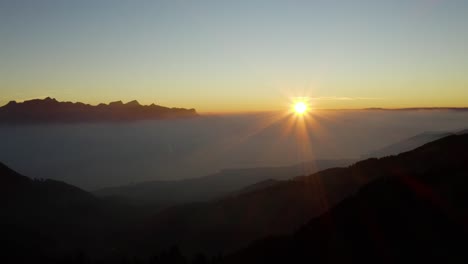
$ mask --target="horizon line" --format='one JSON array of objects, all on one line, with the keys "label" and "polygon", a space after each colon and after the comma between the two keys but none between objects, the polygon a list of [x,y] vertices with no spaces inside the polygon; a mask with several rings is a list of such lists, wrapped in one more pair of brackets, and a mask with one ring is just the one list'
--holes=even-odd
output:
[{"label": "horizon line", "polygon": [[[312,108],[311,112],[316,111],[382,111],[415,111],[422,110],[420,111],[441,110],[464,111],[468,111],[468,106],[416,106],[412,107],[376,107],[354,108]],[[195,107],[190,107],[186,109],[194,109],[200,114],[210,115],[223,114],[229,115],[244,114],[259,114],[264,113],[284,111],[279,109],[261,110],[219,110],[197,111]],[[48,99],[55,100],[60,103],[79,103],[86,104],[92,106],[97,106],[101,104],[110,104],[116,102],[124,102],[123,100],[111,101],[108,103],[100,103],[94,104],[77,101],[60,101],[53,97],[48,96],[44,97],[33,98],[25,100],[10,100],[3,105],[0,106],[0,108],[5,106],[12,102],[23,103],[28,101],[39,100],[44,100]],[[133,102],[140,102],[137,100],[130,100],[125,104]],[[169,106],[164,106],[171,108],[179,108],[181,107]],[[152,104],[157,104],[153,102]],[[141,104],[139,105],[146,106]]]},{"label": "horizon line", "polygon": [[[461,107],[409,107],[393,108],[377,107],[355,108],[315,108],[308,112],[321,111],[419,111],[417,110],[426,111],[444,110],[461,111],[468,111],[468,106]],[[275,109],[277,110],[257,110],[235,111],[200,111],[199,114],[233,114],[231,115],[240,114],[255,114],[275,112],[285,111],[284,110]]]}]

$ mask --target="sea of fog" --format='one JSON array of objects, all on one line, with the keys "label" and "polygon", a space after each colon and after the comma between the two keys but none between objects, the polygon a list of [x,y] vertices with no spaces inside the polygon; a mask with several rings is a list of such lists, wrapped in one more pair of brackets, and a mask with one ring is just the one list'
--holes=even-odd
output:
[{"label": "sea of fog", "polygon": [[206,115],[199,118],[121,123],[65,124],[0,126],[0,161],[25,175],[32,177],[57,179],[89,190],[150,180],[171,180],[202,176],[214,173],[223,168],[233,168],[289,165],[313,159],[335,159],[358,158],[367,153],[426,131],[455,131],[468,128],[468,112],[432,110],[418,111],[323,111],[314,113],[309,117],[303,119],[278,113],[269,113],[234,115]]}]

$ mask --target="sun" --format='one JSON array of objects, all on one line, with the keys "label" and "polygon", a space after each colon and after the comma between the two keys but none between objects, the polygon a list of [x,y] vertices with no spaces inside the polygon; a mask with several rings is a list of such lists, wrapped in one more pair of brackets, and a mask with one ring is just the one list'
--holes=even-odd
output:
[{"label": "sun", "polygon": [[294,103],[294,104],[293,108],[295,113],[299,115],[301,115],[308,111],[308,107],[306,103],[302,101],[301,101]]}]

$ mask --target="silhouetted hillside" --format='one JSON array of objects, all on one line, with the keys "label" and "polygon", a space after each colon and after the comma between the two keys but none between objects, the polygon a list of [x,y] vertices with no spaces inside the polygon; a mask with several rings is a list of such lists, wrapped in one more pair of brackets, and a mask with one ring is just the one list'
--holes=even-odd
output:
[{"label": "silhouetted hillside", "polygon": [[20,210],[28,211],[32,210],[53,209],[62,209],[70,206],[93,205],[97,200],[94,196],[76,187],[58,181],[50,180],[33,180],[21,175],[0,163],[0,202],[3,209],[11,210],[17,215],[21,214]]},{"label": "silhouetted hillside", "polygon": [[[164,263],[187,263],[177,248],[166,250],[176,244],[190,256],[198,252],[213,256],[233,252],[245,246],[247,248],[221,260],[226,263],[285,263],[314,262],[318,263],[359,262],[409,262],[416,263],[437,260],[441,263],[452,262],[458,257],[464,257],[464,247],[467,236],[468,196],[466,191],[468,170],[468,135],[448,137],[394,157],[366,160],[346,168],[335,168],[285,181],[271,181],[258,183],[220,199],[209,202],[190,204],[169,208],[158,213],[150,207],[131,207],[120,203],[105,201],[79,189],[61,182],[32,180],[0,165],[2,219],[0,218],[1,243],[3,263],[72,263],[85,263],[86,255],[93,261],[104,260],[108,263],[119,263],[124,258],[146,260],[155,255],[153,263],[165,259]],[[200,255],[197,259],[206,261],[204,257]],[[248,247],[255,240],[259,241]]]},{"label": "silhouetted hillside", "polygon": [[221,197],[249,186],[269,179],[278,180],[286,180],[301,175],[305,175],[329,168],[336,167],[348,166],[353,163],[353,160],[318,160],[292,166],[276,167],[267,167],[236,169],[226,169],[214,174],[198,178],[174,181],[161,181],[143,182],[125,186],[101,189],[93,193],[99,197],[108,198],[117,198],[124,199],[134,204],[148,204],[160,206],[167,206],[184,203],[199,202],[206,201]]},{"label": "silhouetted hillside", "polygon": [[146,245],[147,248],[163,247],[174,243],[190,253],[201,252],[212,254],[231,252],[247,245],[252,241],[269,235],[290,233],[314,217],[319,215],[351,194],[364,184],[379,176],[379,171],[371,165],[375,162],[371,160],[352,167],[351,169],[338,168],[330,169],[309,176],[299,177],[286,181],[281,181],[265,186],[253,186],[251,191],[241,191],[225,198],[204,203],[182,205],[165,210],[157,214],[145,224],[141,231],[146,236],[159,238]]},{"label": "silhouetted hillside", "polygon": [[[51,263],[61,257],[69,257],[81,250],[94,258],[105,258],[118,259],[124,256],[138,256],[146,258],[177,243],[186,251],[193,253],[198,251],[211,253],[236,248],[256,238],[290,229],[309,219],[308,214],[301,214],[304,210],[309,211],[308,205],[315,203],[315,196],[306,194],[308,188],[314,188],[312,183],[303,188],[301,182],[285,182],[286,186],[272,192],[266,190],[274,185],[256,184],[237,193],[233,193],[226,198],[208,203],[187,205],[173,208],[156,214],[154,208],[145,206],[131,207],[114,200],[105,200],[99,199],[84,191],[64,183],[50,180],[32,180],[17,173],[2,165],[2,179],[6,191],[2,192],[3,198],[2,210],[6,214],[0,221],[4,232],[0,242],[9,248],[10,258],[26,263],[34,259],[44,257],[46,263]],[[266,224],[281,213],[281,207],[276,208],[275,204],[285,206],[290,202],[298,205],[291,208],[291,214],[270,225]],[[252,206],[257,207],[257,212],[253,213],[249,219],[245,219],[245,213],[253,210]],[[232,176],[236,174],[231,170]]]},{"label": "silhouetted hillside", "polygon": [[138,213],[130,208],[114,204],[107,203],[80,189],[62,182],[51,180],[33,180],[17,173],[0,163],[0,209],[2,214],[0,220],[0,263],[55,263],[63,257],[77,254],[81,250],[95,256],[103,256],[115,254],[111,249],[123,243],[123,235],[115,236],[116,232],[125,233],[132,222],[138,217]]},{"label": "silhouetted hillside", "polygon": [[31,100],[20,103],[13,101],[0,108],[0,123],[44,123],[57,122],[61,123],[76,122],[124,121],[130,121],[159,119],[189,117],[194,117],[198,115],[194,109],[171,108],[155,105],[144,106],[135,101],[125,104],[120,101],[108,104],[100,104],[96,106],[80,103],[64,102],[60,102],[49,97],[43,100],[39,99]]},{"label": "silhouetted hillside", "polygon": [[355,166],[368,166],[375,168],[360,175],[364,177],[377,173],[381,178],[365,186],[355,195],[347,199],[332,210],[313,220],[292,235],[267,239],[255,243],[249,247],[225,259],[224,263],[400,263],[466,263],[468,259],[466,249],[468,234],[468,193],[466,189],[468,185],[468,135],[447,137],[425,145],[413,151],[396,156],[377,160],[370,160],[345,169],[345,173],[350,173]]},{"label": "silhouetted hillside", "polygon": [[[324,198],[313,193],[315,189],[329,188],[330,197],[345,195],[346,192],[330,194],[335,191],[341,192],[340,186],[333,186],[332,176],[327,180],[325,188],[313,181],[304,184],[302,178],[297,181],[278,182],[279,186],[258,184],[222,199],[207,203],[180,206],[155,214],[155,210],[150,207],[129,207],[115,201],[101,200],[79,189],[63,183],[48,180],[44,181],[35,181],[20,175],[5,167],[3,178],[13,182],[25,182],[21,185],[10,186],[11,194],[19,199],[5,198],[9,205],[5,211],[6,217],[1,220],[6,235],[2,237],[2,244],[9,245],[13,257],[29,260],[43,256],[47,258],[72,255],[80,249],[93,258],[112,258],[117,259],[123,256],[139,256],[146,258],[176,244],[189,253],[203,252],[214,253],[237,249],[253,240],[267,235],[288,232],[324,210],[320,201]],[[333,169],[322,175],[334,174],[341,169]],[[283,214],[288,206],[290,214]],[[346,190],[356,187],[343,186]]]}]

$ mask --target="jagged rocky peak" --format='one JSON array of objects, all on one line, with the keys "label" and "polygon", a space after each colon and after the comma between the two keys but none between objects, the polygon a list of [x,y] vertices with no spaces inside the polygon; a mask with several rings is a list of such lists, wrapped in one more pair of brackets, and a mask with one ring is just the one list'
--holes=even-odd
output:
[{"label": "jagged rocky peak", "polygon": [[141,106],[141,104],[136,100],[134,100],[129,102],[125,105],[130,106]]},{"label": "jagged rocky peak", "polygon": [[52,101],[57,102],[57,100],[55,98],[47,97],[43,100],[46,101]]},{"label": "jagged rocky peak", "polygon": [[26,105],[43,104],[52,104],[59,103],[55,98],[47,97],[43,99],[37,99],[27,100],[22,103]]},{"label": "jagged rocky peak", "polygon": [[109,106],[119,106],[123,105],[123,102],[121,101],[117,101],[109,103]]}]

